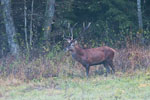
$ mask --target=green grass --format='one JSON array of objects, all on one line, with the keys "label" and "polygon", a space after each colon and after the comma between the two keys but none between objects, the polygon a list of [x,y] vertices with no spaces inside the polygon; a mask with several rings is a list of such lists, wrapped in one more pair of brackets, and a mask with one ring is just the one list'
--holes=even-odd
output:
[{"label": "green grass", "polygon": [[59,77],[46,79],[36,80],[28,82],[21,82],[14,79],[10,80],[0,81],[0,100],[150,100],[150,74],[137,74],[135,75],[112,76],[108,76],[107,78],[102,76],[91,76],[89,79],[85,78],[81,78],[77,77],[73,78],[65,77]]}]

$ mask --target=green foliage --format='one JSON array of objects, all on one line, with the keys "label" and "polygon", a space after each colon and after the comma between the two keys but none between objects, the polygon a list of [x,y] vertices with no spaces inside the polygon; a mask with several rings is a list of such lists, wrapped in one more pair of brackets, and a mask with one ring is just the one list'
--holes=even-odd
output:
[{"label": "green foliage", "polygon": [[[139,37],[138,30],[137,9],[137,5],[136,1],[130,0],[73,0],[56,0],[55,9],[56,7],[55,13],[54,22],[52,26],[52,31],[51,31],[47,41],[45,41],[44,34],[43,26],[45,19],[45,14],[46,0],[39,0],[36,2],[34,2],[33,11],[32,29],[33,35],[31,42],[30,48],[30,52],[29,56],[32,58],[35,54],[33,53],[40,54],[47,54],[50,58],[54,57],[57,52],[63,50],[65,42],[63,38],[64,33],[68,34],[69,32],[67,28],[67,23],[70,22],[72,26],[74,23],[78,23],[74,30],[74,37],[78,39],[82,44],[88,45],[88,47],[92,47],[104,45],[112,46],[118,48],[122,47],[126,47],[129,42],[133,44],[138,41],[142,37]],[[18,42],[20,48],[21,53],[27,54],[24,31],[24,1],[12,0],[12,15],[17,33],[15,37],[15,41]],[[141,6],[142,4],[143,18],[143,23],[144,29],[142,34],[145,45],[149,45],[149,41],[150,37],[149,32],[150,28],[149,5],[149,1],[142,1]],[[7,40],[7,36],[4,25],[3,16],[0,16],[0,44],[1,42],[0,49],[0,56],[5,55],[9,52],[9,48]],[[27,0],[27,28],[28,37],[27,41],[30,42],[30,33],[31,13],[32,9],[31,5],[33,0]],[[87,31],[83,32],[80,35],[79,33],[82,29],[82,22],[90,22],[92,23],[90,27]],[[0,10],[1,14],[3,12],[1,8]]]},{"label": "green foliage", "polygon": [[[74,22],[80,22],[78,23],[87,22],[89,21],[94,23],[91,24],[93,24],[92,31],[92,35],[90,35],[94,39],[97,41],[94,42],[99,42],[98,40],[100,40],[107,44],[108,45],[113,45],[118,41],[123,39],[123,42],[128,33],[127,33],[122,37],[120,37],[121,33],[120,30],[125,31],[127,30],[133,31],[137,28],[135,27],[131,30],[129,29],[134,26],[137,22],[136,15],[136,13],[131,13],[132,12],[136,12],[136,9],[134,9],[136,6],[136,2],[123,0],[100,0],[102,1],[97,0],[87,1],[75,0],[73,4],[73,10],[71,16],[66,17],[74,20]],[[85,39],[86,40],[88,40],[90,38],[88,34],[91,34],[89,33],[85,34],[88,35]],[[131,3],[129,6],[129,2]],[[129,13],[130,12],[130,15]],[[117,38],[119,39],[116,39]]]}]

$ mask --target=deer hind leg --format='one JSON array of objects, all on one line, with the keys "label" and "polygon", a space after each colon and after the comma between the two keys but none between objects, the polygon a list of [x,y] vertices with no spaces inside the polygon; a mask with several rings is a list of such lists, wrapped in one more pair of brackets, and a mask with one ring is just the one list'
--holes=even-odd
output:
[{"label": "deer hind leg", "polygon": [[113,75],[115,72],[115,67],[112,60],[111,62],[110,60],[109,65],[111,67]]},{"label": "deer hind leg", "polygon": [[107,77],[107,74],[111,72],[110,71],[109,64],[108,63],[104,63],[104,67],[106,68],[106,72],[105,76]]}]

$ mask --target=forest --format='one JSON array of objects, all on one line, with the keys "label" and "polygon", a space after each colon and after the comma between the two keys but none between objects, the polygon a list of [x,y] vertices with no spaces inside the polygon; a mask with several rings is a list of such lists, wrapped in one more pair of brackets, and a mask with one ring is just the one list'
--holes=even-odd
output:
[{"label": "forest", "polygon": [[[5,100],[29,100],[38,95],[40,96],[33,99],[34,100],[79,100],[85,100],[148,100],[150,92],[148,89],[150,89],[150,0],[0,0],[0,87],[0,99]],[[77,41],[81,48],[86,49],[107,46],[114,49],[116,51],[114,57],[115,75],[110,74],[106,79],[104,74],[107,73],[107,69],[102,65],[90,68],[89,74],[90,78],[86,79],[86,70],[80,63],[73,59],[70,53],[66,51],[67,43],[66,38],[70,38],[72,37]],[[135,92],[133,93],[134,90],[139,92],[144,91],[142,95]],[[34,94],[28,95],[29,91]],[[35,92],[32,90],[37,90],[40,92]],[[104,89],[104,93],[100,91]],[[4,89],[9,87],[11,89]],[[96,92],[99,91],[100,95]],[[109,91],[110,94],[106,95]],[[108,87],[104,84],[108,84]],[[92,93],[88,92],[92,90]],[[44,96],[40,95],[44,93]],[[22,96],[17,95],[18,93]],[[27,95],[27,97],[23,95]]]},{"label": "forest", "polygon": [[[52,52],[52,49],[57,49],[54,51],[61,51],[64,47],[64,35],[69,37],[70,30],[69,32],[67,23],[70,23],[72,27],[76,22],[77,24],[74,30],[74,37],[90,47],[99,46],[103,44],[117,48],[126,48],[128,44],[131,45],[137,45],[141,43],[142,46],[148,46],[150,37],[149,33],[150,25],[150,21],[149,12],[150,8],[149,6],[150,2],[147,0],[142,0],[140,3],[140,8],[137,7],[138,5],[136,0],[76,0],[44,0],[1,0],[0,13],[1,11],[0,20],[0,44],[1,42],[0,49],[0,56],[1,58],[9,54],[17,53],[19,55],[30,53],[28,54],[33,58],[33,52],[35,53]],[[83,27],[83,23],[88,24],[90,21],[91,23],[90,29],[85,32],[79,33]],[[139,14],[141,17],[140,19]]]}]

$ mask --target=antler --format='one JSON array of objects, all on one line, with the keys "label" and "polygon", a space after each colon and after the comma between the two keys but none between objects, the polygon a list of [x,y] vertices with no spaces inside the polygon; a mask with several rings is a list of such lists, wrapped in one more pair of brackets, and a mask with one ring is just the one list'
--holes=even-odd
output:
[{"label": "antler", "polygon": [[70,32],[69,35],[69,39],[64,37],[65,32],[63,30],[64,35],[63,33],[63,37],[66,41],[71,42],[73,39],[73,31],[74,27],[78,24],[76,22],[73,26],[72,28],[70,23],[68,23],[67,27]]},{"label": "antler", "polygon": [[83,25],[84,31],[88,29],[90,27],[91,23],[90,21],[86,27],[84,22]]},{"label": "antler", "polygon": [[70,28],[71,38],[72,41],[73,39],[73,31],[74,27],[78,24],[76,22],[73,26],[73,27]]},{"label": "antler", "polygon": [[78,33],[81,34],[81,32],[84,32],[90,27],[91,23],[90,21],[87,26],[85,26],[85,22],[83,22],[83,30],[82,30]]}]

